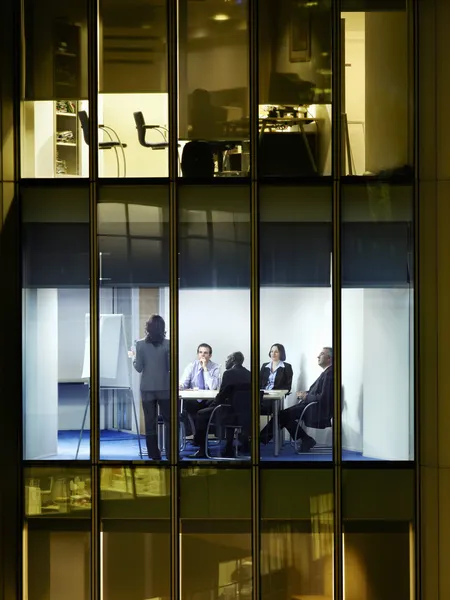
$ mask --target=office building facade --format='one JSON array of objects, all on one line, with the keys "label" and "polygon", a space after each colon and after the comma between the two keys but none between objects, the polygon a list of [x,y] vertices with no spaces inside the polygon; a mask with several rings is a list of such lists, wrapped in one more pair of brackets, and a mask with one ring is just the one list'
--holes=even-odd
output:
[{"label": "office building facade", "polygon": [[[1,598],[185,599],[445,599],[450,595],[450,576],[446,568],[447,506],[450,497],[446,354],[448,282],[447,265],[448,95],[447,66],[450,7],[442,0],[320,0],[316,2],[256,0],[82,0],[67,5],[53,0],[5,0],[1,6],[1,332]],[[217,397],[232,354],[246,368],[239,406],[196,414]],[[166,341],[155,349],[167,348],[157,384],[142,384],[152,370],[140,353],[153,315],[163,317]],[[222,388],[221,400],[228,406],[235,394]],[[207,437],[197,439],[203,423]]]}]

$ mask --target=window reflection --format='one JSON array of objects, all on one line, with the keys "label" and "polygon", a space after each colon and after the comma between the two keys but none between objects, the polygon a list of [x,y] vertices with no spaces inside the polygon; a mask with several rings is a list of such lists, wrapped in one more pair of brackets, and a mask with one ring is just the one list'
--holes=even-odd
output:
[{"label": "window reflection", "polygon": [[352,2],[350,11],[341,12],[341,20],[343,31],[343,61],[345,68],[343,79],[344,94],[343,101],[343,147],[345,151],[345,173],[349,175],[375,175],[383,177],[400,176],[412,177],[413,143],[411,104],[413,86],[412,69],[409,56],[412,33],[405,0],[400,0],[385,10],[377,8],[374,2],[367,11],[368,3],[363,1]]},{"label": "window reflection", "polygon": [[[327,188],[300,188],[263,186],[260,195],[260,357],[261,419],[260,428],[261,456],[263,460],[332,460],[332,423],[334,406],[332,330],[331,247],[331,191]],[[280,314],[290,314],[288,319],[281,318]]]},{"label": "window reflection", "polygon": [[179,145],[182,177],[225,177],[247,175],[249,170],[249,124],[248,55],[249,51],[248,32],[248,5],[246,0],[238,2],[198,2],[194,0],[179,0]]},{"label": "window reflection", "polygon": [[[304,470],[299,484],[295,472],[287,470],[282,472],[263,470],[261,480],[262,508],[260,569],[261,575],[261,598],[268,600],[275,598],[321,598],[331,600],[333,585],[333,515],[332,472]],[[283,490],[289,490],[288,496],[283,495]]]},{"label": "window reflection", "polygon": [[89,348],[85,343],[85,317],[89,310],[89,202],[87,189],[62,187],[37,189],[31,187],[22,189],[23,282],[23,363],[24,455],[25,459],[68,459],[89,457],[89,387],[83,375],[83,362],[89,363]]},{"label": "window reflection", "polygon": [[331,175],[331,10],[329,2],[292,2],[288,0],[261,0],[259,4],[259,125],[259,172],[261,176],[277,176],[292,177]]},{"label": "window reflection", "polygon": [[101,555],[101,573],[103,598],[110,600],[123,600],[131,598],[159,598],[163,600],[170,600],[170,472],[166,469],[139,467],[108,467],[101,470],[100,489],[100,509],[102,524],[100,551]]},{"label": "window reflection", "polygon": [[105,188],[101,190],[98,211],[100,310],[100,395],[102,405],[100,443],[101,457],[105,459],[125,459],[148,458],[155,460],[167,460],[170,452],[170,403],[169,374],[170,364],[168,332],[169,328],[169,304],[168,197],[166,187],[151,187]]},{"label": "window reflection", "polygon": [[186,442],[181,444],[182,458],[248,459],[250,450],[249,438],[251,427],[251,377],[248,368],[250,361],[250,223],[248,189],[240,186],[209,187],[188,187],[180,189],[179,256],[179,357],[181,422]]},{"label": "window reflection", "polygon": [[343,193],[342,254],[342,375],[343,395],[342,430],[344,460],[412,460],[414,451],[413,318],[413,268],[412,195],[409,186],[395,186],[374,182],[366,187],[356,186],[346,187]]}]

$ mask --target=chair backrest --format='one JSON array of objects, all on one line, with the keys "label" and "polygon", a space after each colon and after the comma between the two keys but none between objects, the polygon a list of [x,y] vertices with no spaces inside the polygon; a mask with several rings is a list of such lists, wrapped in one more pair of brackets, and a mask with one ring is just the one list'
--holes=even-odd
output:
[{"label": "chair backrest", "polygon": [[142,112],[138,111],[133,113],[134,118],[138,135],[138,139],[140,144],[143,146],[147,146],[145,139],[145,120]]},{"label": "chair backrest", "polygon": [[186,144],[183,149],[181,164],[183,175],[185,177],[214,177],[214,167],[213,152],[209,143],[202,141],[193,141]]},{"label": "chair backrest", "polygon": [[86,111],[80,111],[79,110],[78,115],[83,133],[84,140],[87,145],[89,145],[89,118]]}]

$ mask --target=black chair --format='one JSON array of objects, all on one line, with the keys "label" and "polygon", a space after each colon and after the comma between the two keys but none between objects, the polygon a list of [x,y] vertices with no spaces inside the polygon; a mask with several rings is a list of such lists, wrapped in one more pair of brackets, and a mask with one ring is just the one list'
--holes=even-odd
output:
[{"label": "black chair", "polygon": [[214,164],[213,151],[209,142],[197,140],[199,141],[191,141],[186,144],[183,149],[181,163],[182,172],[184,177],[198,177],[203,178],[205,177],[214,178]]},{"label": "black chair", "polygon": [[[140,144],[144,147],[150,148],[154,150],[159,150],[168,148],[169,144],[165,138],[164,134],[162,132],[163,127],[158,125],[146,125],[144,117],[142,111],[132,113],[134,118],[138,135],[138,139]],[[161,134],[165,142],[156,143],[146,142],[146,131],[150,129],[158,130]]]},{"label": "black chair", "polygon": [[[206,430],[205,443],[205,453],[207,457],[216,460],[239,460],[246,459],[249,457],[240,455],[238,445],[239,437],[243,434],[248,441],[251,431],[251,384],[241,384],[233,386],[229,403],[216,406],[211,413]],[[234,448],[235,458],[225,457],[212,457],[209,452],[209,435],[213,427],[215,428],[216,441],[216,445],[220,445],[221,441],[228,435],[232,434],[232,437],[235,442]]]},{"label": "black chair", "polygon": [[[308,419],[310,413],[314,411],[313,407],[318,405],[318,402],[309,402],[304,409],[297,423],[294,439],[292,442],[296,454],[301,454],[298,443],[298,436],[299,428],[309,427],[315,429],[323,429],[332,428],[333,416],[332,414],[322,419]],[[332,439],[330,445],[323,445],[317,444],[313,447],[315,452],[328,452],[332,451]]]},{"label": "black chair", "polygon": [[[105,150],[114,149],[116,156],[118,178],[120,175],[119,160],[117,152],[117,148],[120,147],[122,152],[124,168],[124,177],[126,177],[126,160],[124,150],[128,144],[122,143],[116,131],[110,127],[99,123],[99,129],[105,132],[110,139],[105,142],[99,142],[98,146],[100,150]],[[78,114],[82,130],[85,143],[89,146],[90,145],[89,124],[89,118],[86,111],[79,111]],[[110,131],[114,134],[117,139],[117,141],[111,137]]]}]

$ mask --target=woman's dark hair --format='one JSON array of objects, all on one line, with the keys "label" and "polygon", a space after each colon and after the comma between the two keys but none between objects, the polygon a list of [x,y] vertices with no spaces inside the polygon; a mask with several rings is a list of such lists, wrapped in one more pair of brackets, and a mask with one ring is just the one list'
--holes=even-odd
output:
[{"label": "woman's dark hair", "polygon": [[163,318],[159,315],[153,314],[146,323],[145,329],[146,333],[145,342],[155,344],[153,345],[158,345],[162,344],[166,334],[165,327],[165,322]]},{"label": "woman's dark hair", "polygon": [[278,343],[275,343],[271,345],[269,352],[269,359],[270,357],[270,353],[273,347],[277,347],[280,354],[280,359],[281,361],[285,361],[286,359],[286,353],[285,348],[282,344]]}]

